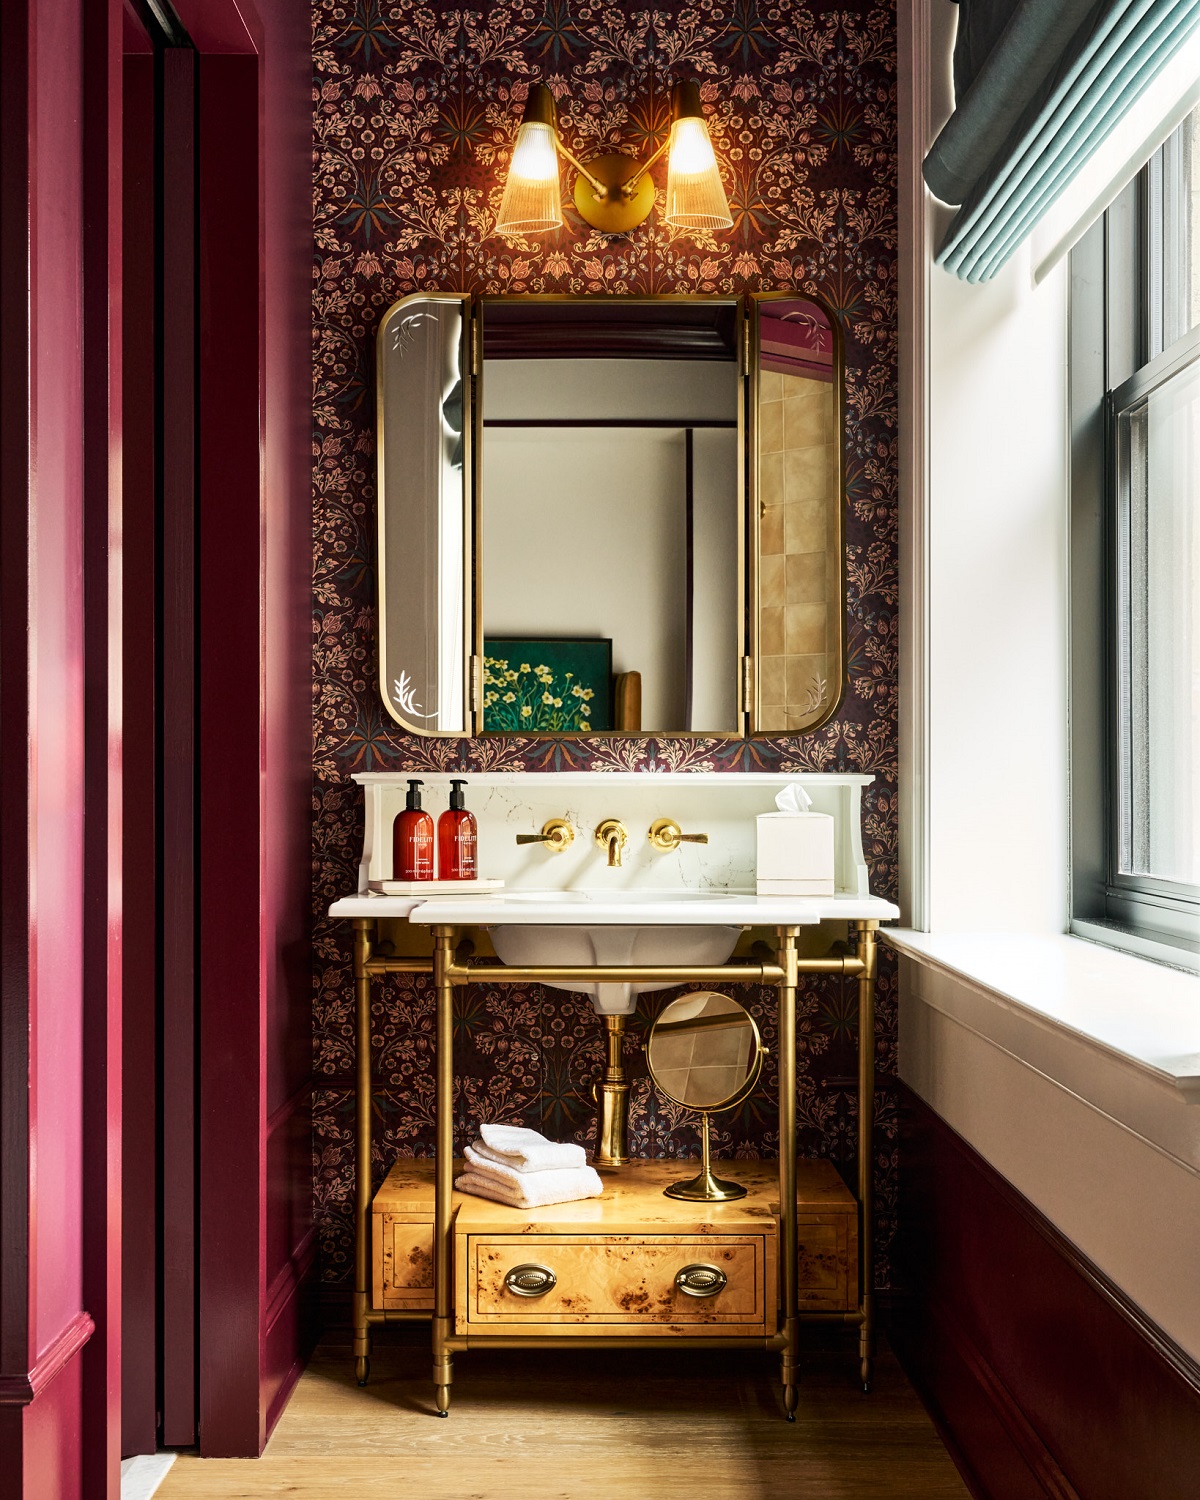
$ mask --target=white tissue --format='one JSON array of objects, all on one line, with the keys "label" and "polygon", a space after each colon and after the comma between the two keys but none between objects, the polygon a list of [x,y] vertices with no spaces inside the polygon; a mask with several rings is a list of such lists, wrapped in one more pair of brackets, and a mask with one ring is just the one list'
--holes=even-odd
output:
[{"label": "white tissue", "polygon": [[799,783],[790,783],[775,796],[775,803],[780,812],[791,814],[806,814],[812,806],[812,799]]}]

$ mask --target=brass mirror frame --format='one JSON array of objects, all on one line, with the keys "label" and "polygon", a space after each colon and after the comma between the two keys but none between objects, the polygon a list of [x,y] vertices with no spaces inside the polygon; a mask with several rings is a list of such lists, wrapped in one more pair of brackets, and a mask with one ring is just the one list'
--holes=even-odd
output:
[{"label": "brass mirror frame", "polygon": [[[701,1169],[696,1177],[674,1183],[663,1190],[664,1195],[687,1201],[708,1202],[732,1201],[745,1196],[748,1190],[742,1185],[715,1177],[711,1170],[709,1120],[711,1113],[724,1113],[744,1102],[759,1084],[768,1050],[763,1043],[761,1033],[755,1018],[741,1001],[717,991],[694,990],[675,997],[666,1004],[652,1023],[645,1045],[645,1054],[650,1080],[659,1093],[680,1107],[700,1116]],[[651,1051],[655,1034],[661,1022],[673,1005],[700,996],[712,996],[728,1001],[742,1013],[751,1030],[752,1051],[747,1074],[743,1084],[724,1100],[706,1107],[688,1103],[666,1089],[662,1084],[652,1062]]]},{"label": "brass mirror frame", "polygon": [[[750,342],[748,353],[749,490],[752,500],[748,549],[749,564],[748,655],[753,679],[747,696],[749,738],[767,738],[809,734],[829,721],[841,707],[848,687],[846,512],[845,345],[840,321],[830,302],[818,294],[798,289],[748,294]],[[837,464],[835,479],[838,573],[837,689],[820,715],[801,729],[793,731],[762,727],[761,718],[761,599],[759,531],[762,514],[759,440],[758,436],[761,378],[761,320],[756,310],[763,303],[790,300],[808,301],[822,311],[833,332],[833,390]]]},{"label": "brass mirror frame", "polygon": [[[739,644],[738,727],[728,731],[656,731],[671,738],[728,740],[808,734],[826,724],[840,709],[848,684],[845,450],[845,358],[843,330],[834,309],[823,296],[805,290],[791,289],[729,297],[675,294],[627,297],[604,294],[577,296],[567,294],[493,295],[434,291],[411,293],[391,304],[380,321],[376,339],[376,435],[378,686],[389,715],[404,731],[429,738],[520,737],[522,731],[484,730],[483,687],[482,535],[483,309],[487,303],[590,304],[617,303],[628,305],[729,303],[738,309],[738,365],[742,392],[738,407],[738,525],[737,588],[744,605]],[[463,308],[462,368],[464,372],[464,536],[470,539],[463,558],[464,600],[471,601],[464,636],[474,648],[463,664],[465,723],[463,730],[437,730],[405,720],[384,688],[389,680],[384,626],[386,509],[385,502],[384,335],[395,313],[408,304],[450,302]],[[838,573],[837,689],[818,718],[796,731],[763,728],[761,720],[759,524],[761,517],[760,457],[758,439],[761,374],[761,321],[757,308],[766,301],[805,300],[822,310],[833,333],[833,391],[837,465],[835,481]],[[588,739],[640,739],[655,731],[588,730]],[[538,739],[579,739],[578,731],[539,731]]]}]

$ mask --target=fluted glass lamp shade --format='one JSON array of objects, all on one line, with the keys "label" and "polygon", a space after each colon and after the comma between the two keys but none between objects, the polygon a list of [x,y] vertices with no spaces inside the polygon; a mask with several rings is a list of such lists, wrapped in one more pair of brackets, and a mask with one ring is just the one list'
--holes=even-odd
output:
[{"label": "fluted glass lamp shade", "polygon": [[563,223],[556,137],[556,115],[553,97],[546,85],[536,84],[531,87],[515,144],[496,225],[497,234],[524,235],[560,228]]},{"label": "fluted glass lamp shade", "polygon": [[673,121],[669,145],[665,221],[673,227],[696,230],[727,228],[733,224],[727,198],[722,184],[715,154],[701,107],[698,86],[695,82],[676,83],[673,92]]}]

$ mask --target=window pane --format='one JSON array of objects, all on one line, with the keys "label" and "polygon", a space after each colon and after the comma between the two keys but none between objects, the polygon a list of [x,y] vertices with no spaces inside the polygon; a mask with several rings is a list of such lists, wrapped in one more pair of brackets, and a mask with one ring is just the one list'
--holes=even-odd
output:
[{"label": "window pane", "polygon": [[1200,514],[1200,364],[1198,360],[1121,415],[1122,508],[1119,617],[1121,738],[1120,751],[1121,811],[1120,872],[1187,884],[1200,884]]},{"label": "window pane", "polygon": [[1200,322],[1200,109],[1192,113],[1165,144],[1162,153],[1162,205],[1163,319],[1161,348],[1167,348]]}]

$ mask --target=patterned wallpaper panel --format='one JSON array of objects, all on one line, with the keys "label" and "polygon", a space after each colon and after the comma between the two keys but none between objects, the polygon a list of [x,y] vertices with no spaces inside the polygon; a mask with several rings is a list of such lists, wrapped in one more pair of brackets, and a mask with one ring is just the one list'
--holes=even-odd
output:
[{"label": "patterned wallpaper panel", "polygon": [[[317,1209],[325,1278],[340,1281],[351,1270],[352,996],[349,931],[323,918],[329,901],[354,889],[363,809],[349,774],[370,769],[798,769],[871,771],[877,778],[864,804],[864,838],[874,891],[894,896],[897,656],[895,31],[892,7],[709,0],[644,9],[623,0],[547,0],[477,7],[374,0],[314,0],[314,254],[313,895],[316,920],[314,1145]],[[840,711],[815,733],[745,742],[665,739],[554,741],[531,738],[428,740],[403,735],[384,713],[375,684],[373,341],[378,319],[395,298],[422,288],[493,292],[722,293],[799,288],[821,294],[839,314],[847,348],[848,683]],[[667,230],[657,212],[629,238],[606,238],[586,228],[568,204],[563,231],[513,244],[490,233],[527,85],[544,78],[558,98],[561,127],[575,155],[650,148],[666,127],[670,79],[676,71],[699,78],[734,217],[733,230],[705,237]],[[457,1127],[461,1141],[480,1118],[523,1123],[587,1142],[593,1122],[589,1088],[602,1069],[600,1029],[587,1000],[530,986],[461,993]],[[377,1179],[397,1155],[432,1151],[432,993],[421,979],[376,985],[373,1033]],[[833,979],[806,984],[800,1001],[799,1048],[801,1151],[851,1162],[854,1136],[853,986]],[[630,1030],[627,1060],[633,1075],[632,1142],[640,1154],[695,1154],[696,1130],[649,1090],[640,1052],[646,1023],[667,995],[647,997]],[[776,1152],[770,1075],[758,1094],[715,1130],[720,1153],[753,1156]],[[887,1243],[895,1206],[895,1121],[885,1076],[879,1098],[880,1285],[888,1282]],[[885,965],[880,985],[877,1042],[882,1073],[895,1069],[895,972]],[[767,997],[743,991],[773,1044]]]}]

